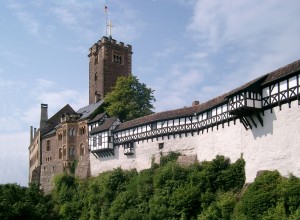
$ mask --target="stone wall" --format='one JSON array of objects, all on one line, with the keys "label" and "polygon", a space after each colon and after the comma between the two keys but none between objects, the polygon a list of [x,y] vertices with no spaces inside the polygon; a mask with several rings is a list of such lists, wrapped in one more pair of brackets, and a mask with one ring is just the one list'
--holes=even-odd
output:
[{"label": "stone wall", "polygon": [[[217,155],[223,155],[230,158],[233,163],[242,155],[246,162],[246,182],[252,182],[259,170],[272,170],[276,169],[284,175],[291,173],[297,176],[300,176],[300,139],[300,108],[297,101],[293,101],[290,109],[287,104],[283,105],[281,111],[278,106],[271,110],[265,110],[263,118],[264,124],[263,128],[257,121],[257,128],[253,126],[252,130],[246,130],[239,120],[233,121],[224,124],[224,128],[221,126],[211,128],[203,133],[198,134],[194,131],[194,135],[190,134],[173,137],[174,136],[167,137],[151,140],[151,139],[134,143],[134,154],[126,156],[123,151],[123,147],[116,147],[114,156],[97,159],[92,154],[90,155],[91,171],[91,175],[97,175],[104,171],[119,167],[126,169],[136,168],[138,170],[149,168],[154,157],[158,158],[161,153],[166,154],[167,152],[174,151],[180,152],[184,155],[191,155],[196,154],[199,161],[208,160],[212,160]],[[163,143],[163,148],[159,150],[159,143]]]},{"label": "stone wall", "polygon": [[[91,104],[97,102],[95,98],[95,94],[97,93],[100,99],[104,99],[105,95],[111,91],[117,80],[121,76],[128,76],[131,74],[132,58],[132,47],[129,45],[126,46],[122,43],[117,42],[113,39],[108,39],[107,37],[103,37],[102,39],[95,44],[90,48],[89,59],[90,57],[89,66],[89,103]],[[121,57],[120,62],[116,62],[115,58],[116,56]]]},{"label": "stone wall", "polygon": [[[88,140],[88,130],[87,121],[83,121],[78,123],[78,129],[84,127],[85,127],[85,132],[84,134],[80,134],[78,131],[77,138],[77,154],[76,152],[77,158],[77,166],[74,174],[80,178],[86,178],[90,176],[90,164],[89,159]],[[80,148],[83,147],[83,149]]]}]

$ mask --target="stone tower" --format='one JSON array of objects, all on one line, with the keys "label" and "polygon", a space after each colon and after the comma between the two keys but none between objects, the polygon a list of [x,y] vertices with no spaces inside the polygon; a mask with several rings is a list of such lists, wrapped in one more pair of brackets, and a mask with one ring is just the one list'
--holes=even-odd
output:
[{"label": "stone tower", "polygon": [[127,76],[131,75],[132,61],[132,45],[126,45],[122,42],[118,42],[110,37],[101,37],[103,38],[93,45],[89,50],[89,89],[89,104],[92,104],[104,99],[107,94],[111,91],[117,80],[121,76]]}]

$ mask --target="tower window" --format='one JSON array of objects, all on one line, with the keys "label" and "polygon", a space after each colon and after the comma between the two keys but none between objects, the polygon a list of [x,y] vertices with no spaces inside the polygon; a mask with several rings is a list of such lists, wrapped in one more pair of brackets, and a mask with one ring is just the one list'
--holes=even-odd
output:
[{"label": "tower window", "polygon": [[98,56],[95,56],[94,63],[94,64],[98,64]]},{"label": "tower window", "polygon": [[117,63],[122,64],[123,60],[123,57],[122,59],[123,55],[118,53],[119,54],[115,53],[114,52],[112,59],[113,62]]},{"label": "tower window", "polygon": [[94,80],[97,81],[98,77],[97,71],[94,76]]}]

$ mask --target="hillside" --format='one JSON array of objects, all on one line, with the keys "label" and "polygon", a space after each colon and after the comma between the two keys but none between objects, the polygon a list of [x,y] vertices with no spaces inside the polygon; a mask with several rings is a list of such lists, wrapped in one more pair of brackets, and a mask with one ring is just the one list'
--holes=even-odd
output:
[{"label": "hillside", "polygon": [[222,156],[218,156],[211,162],[206,161],[187,166],[181,166],[176,161],[178,154],[172,153],[167,156],[162,157],[160,165],[153,164],[152,168],[138,172],[134,170],[126,171],[119,169],[103,173],[98,176],[85,180],[80,180],[71,175],[63,174],[55,178],[55,188],[51,195],[45,196],[34,186],[23,188],[12,184],[0,185],[0,219],[200,219],[300,219],[300,179],[293,176],[287,178],[283,177],[276,171],[265,171],[252,183],[243,188],[245,179],[245,163],[242,158],[233,163],[228,159]]}]

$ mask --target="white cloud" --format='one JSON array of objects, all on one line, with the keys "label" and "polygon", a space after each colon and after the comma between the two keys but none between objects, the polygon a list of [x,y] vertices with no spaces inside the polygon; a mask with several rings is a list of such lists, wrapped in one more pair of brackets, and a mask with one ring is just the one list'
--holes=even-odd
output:
[{"label": "white cloud", "polygon": [[163,48],[165,49],[155,53],[154,56],[159,58],[163,58],[171,55],[178,50],[178,47],[174,45],[172,46],[170,46],[166,48]]},{"label": "white cloud", "polygon": [[20,124],[19,119],[11,116],[5,116],[7,117],[1,116],[0,117],[0,133],[7,132],[13,132],[21,130],[21,128],[22,128]]},{"label": "white cloud", "polygon": [[92,12],[95,7],[95,4],[91,2],[86,2],[75,0],[68,0],[66,1],[57,1],[49,7],[50,14],[55,16],[57,22],[58,22],[67,28],[74,31],[79,33],[87,39],[90,40],[94,38],[98,34],[98,30],[94,28],[94,14],[89,12]]},{"label": "white cloud", "polygon": [[[297,10],[300,5],[300,1],[292,1],[288,4],[279,0],[262,2],[258,1],[220,1],[200,0],[190,1],[178,0],[182,4],[186,3],[193,11],[191,22],[187,25],[186,32],[189,41],[193,47],[186,47],[184,51],[180,51],[181,59],[177,59],[177,64],[165,71],[165,75],[157,78],[152,87],[156,90],[155,94],[157,98],[156,110],[160,110],[170,108],[182,107],[185,105],[190,105],[191,101],[198,99],[202,102],[229,91],[258,76],[265,74],[289,63],[299,58],[299,54],[300,46],[299,42],[300,36],[300,26],[298,22],[300,15]],[[162,56],[167,57],[174,52],[173,48],[169,46],[162,50],[156,54],[158,59]],[[165,62],[169,61],[165,58]]]},{"label": "white cloud", "polygon": [[[29,132],[29,126],[32,125],[38,128],[40,117],[40,103],[48,103],[49,118],[68,103],[73,107],[75,111],[82,107],[87,105],[88,95],[88,91],[76,91],[62,88],[58,90],[56,82],[43,79],[37,79],[31,87],[27,85],[26,87],[27,91],[23,98],[31,101],[29,106],[20,108],[20,106],[14,107],[10,102],[6,102],[6,110],[1,107],[0,126],[0,148],[1,152],[0,159],[0,183],[11,183],[16,182],[22,185],[27,185],[28,177],[28,150],[30,133]],[[9,81],[5,83],[1,80],[0,81],[5,86],[5,90],[13,90],[15,82]],[[12,112],[11,109],[15,109]]]},{"label": "white cloud", "polygon": [[116,13],[113,11],[109,12],[109,17],[108,19],[113,21],[114,22],[113,26],[114,26],[112,34],[113,38],[118,39],[122,39],[122,41],[127,42],[131,42],[139,38],[144,29],[148,26],[147,25],[142,19],[142,15],[141,14],[142,12],[136,10],[131,7],[129,7],[127,3],[125,3],[122,1],[119,1],[115,2],[111,2],[111,6],[116,8]]},{"label": "white cloud", "polygon": [[22,68],[26,68],[27,66],[27,59],[19,54],[9,51],[2,51],[4,52],[0,52],[0,56],[4,58],[2,59],[5,59],[5,61]]},{"label": "white cloud", "polygon": [[63,89],[65,88],[58,89],[57,83],[48,80],[42,79],[37,79],[34,88],[30,92],[30,96],[32,97],[31,102],[31,107],[29,107],[23,111],[23,115],[22,120],[27,123],[31,123],[36,122],[36,125],[39,120],[40,112],[40,104],[43,103],[48,104],[49,118],[67,104],[69,104],[75,111],[82,107],[87,105],[88,95],[88,91],[77,91],[69,89]]},{"label": "white cloud", "polygon": [[32,14],[30,14],[22,4],[15,2],[13,2],[9,4],[9,6],[14,12],[18,19],[33,36],[38,36],[39,34],[40,23],[37,20]]},{"label": "white cloud", "polygon": [[[187,35],[192,37],[195,43],[194,54],[199,54],[199,60],[206,66],[205,73],[208,78],[205,84],[210,85],[206,88],[213,89],[212,95],[217,95],[234,88],[256,77],[269,72],[289,63],[299,58],[299,54],[300,46],[299,42],[300,34],[300,26],[298,23],[300,16],[297,9],[300,7],[300,2],[295,0],[288,3],[279,0],[273,1],[242,1],[238,0],[230,1],[221,1],[199,0],[194,2],[193,13],[190,24],[187,27]],[[205,93],[205,86],[199,89]],[[196,58],[194,64],[198,63]],[[189,57],[193,57],[192,53]]]},{"label": "white cloud", "polygon": [[157,99],[157,102],[155,103],[156,111],[166,110],[168,108],[179,108],[191,103],[195,99],[200,96],[198,94],[194,93],[195,87],[203,81],[203,74],[196,69],[190,69],[186,71],[184,69],[181,65],[174,65],[168,74],[163,76],[156,79],[155,85],[151,86],[155,91],[155,96],[160,97],[164,97],[161,99]]},{"label": "white cloud", "polygon": [[[9,183],[17,183],[26,186],[28,182],[28,157],[29,135],[29,131],[27,132],[15,132],[10,134],[0,133],[0,144],[1,142],[0,148],[1,152],[0,157],[0,170],[1,168],[0,177],[0,184]],[[24,146],[24,143],[28,144]]]},{"label": "white cloud", "polygon": [[206,47],[209,52],[213,51],[224,50],[226,46],[230,46],[234,48],[241,48],[246,50],[245,53],[253,53],[263,51],[264,53],[277,52],[285,48],[289,50],[291,46],[298,42],[294,39],[290,42],[285,40],[299,35],[300,29],[298,24],[299,14],[297,9],[300,5],[300,1],[290,1],[289,4],[280,0],[274,1],[242,1],[238,0],[232,1],[215,1],[203,0],[196,3],[191,23],[187,29],[189,32],[194,33],[194,37],[199,40],[202,48]]}]

